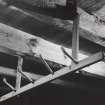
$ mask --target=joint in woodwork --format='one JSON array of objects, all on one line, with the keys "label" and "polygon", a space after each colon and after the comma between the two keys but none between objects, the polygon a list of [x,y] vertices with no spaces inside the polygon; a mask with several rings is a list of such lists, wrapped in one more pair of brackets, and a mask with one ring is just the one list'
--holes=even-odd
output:
[{"label": "joint in woodwork", "polygon": [[73,57],[69,55],[63,47],[61,47],[62,52],[69,58],[76,64],[79,62],[73,58]]}]

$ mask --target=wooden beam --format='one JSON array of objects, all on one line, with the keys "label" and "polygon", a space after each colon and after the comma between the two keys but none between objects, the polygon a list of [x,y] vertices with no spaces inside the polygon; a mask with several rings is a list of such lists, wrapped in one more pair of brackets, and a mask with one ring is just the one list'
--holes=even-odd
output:
[{"label": "wooden beam", "polygon": [[[100,43],[100,39],[98,42],[97,38],[103,38],[105,35],[105,29],[104,31],[105,28],[103,24],[98,24],[100,23],[96,22],[96,17],[95,19],[94,15],[90,15],[84,11],[82,9],[78,8],[79,13],[81,14],[80,19],[80,28],[83,29],[83,30],[88,32],[93,35],[94,39],[96,36],[96,43]],[[94,13],[92,14],[97,14],[98,16],[98,12]],[[99,17],[101,16],[100,14]]]},{"label": "wooden beam", "polygon": [[[40,62],[40,61],[37,55],[36,55],[34,59],[33,55],[30,52],[30,51],[29,47],[27,43],[29,42],[29,39],[33,39],[32,38],[37,40],[36,42],[36,46],[33,47],[33,51],[38,54],[42,54],[44,58],[45,59],[52,62],[56,62],[51,64],[56,65],[60,68],[63,64],[64,65],[66,66],[71,65],[71,60],[67,57],[65,57],[65,56],[61,49],[61,46],[57,44],[55,44],[45,40],[42,38],[35,36],[32,35],[16,29],[9,26],[5,25],[1,23],[0,24],[0,52],[6,53],[8,54],[18,56],[16,55],[24,56],[27,60],[27,58],[30,59]],[[103,68],[99,68],[99,71],[94,69],[92,68],[94,67],[90,67],[90,68],[86,70],[90,72],[91,72],[95,71],[93,72],[98,75],[98,74],[102,73],[101,74],[103,77],[104,75],[103,71],[104,72]],[[79,60],[83,59],[87,57],[88,56],[80,53],[79,54]],[[65,48],[66,52],[71,55],[71,49]],[[103,65],[105,64],[100,65],[99,63],[98,66],[98,67]]]},{"label": "wooden beam", "polygon": [[[33,48],[33,52],[36,53],[36,57],[38,57],[37,54],[39,54],[43,55],[44,59],[55,62],[61,64],[66,65],[70,65],[71,60],[69,58],[65,58],[65,57],[61,49],[61,46],[57,44],[52,43],[41,38],[34,35],[34,36],[30,34],[24,32],[11,27],[4,24],[0,23],[0,52],[8,53],[12,55],[16,55],[16,53],[22,55],[24,55],[21,53],[25,53],[24,54],[32,56],[31,51],[30,53],[29,42],[30,39],[34,39],[36,40],[35,44],[36,44]],[[84,58],[88,56],[85,55],[79,54],[80,55],[79,57],[83,59]],[[70,55],[71,51],[71,50],[67,48],[66,47],[66,51],[69,52]],[[50,50],[51,49],[53,50]]]},{"label": "wooden beam", "polygon": [[[105,77],[104,72],[104,66],[105,68],[104,62],[100,62],[98,63],[93,65],[88,67],[88,68],[83,69],[84,73],[85,71],[93,74],[99,76],[97,75],[102,76],[103,76],[103,79]],[[39,59],[40,58],[35,57],[34,59],[33,57],[28,55],[21,52],[16,52],[16,51],[12,49],[12,50],[8,48],[2,47],[0,45],[0,52],[1,52],[12,55],[13,56],[17,56],[17,54],[19,54],[24,57],[26,58],[24,59],[32,60],[36,62],[37,62],[41,63]],[[61,65],[56,63],[51,62],[53,63],[49,62],[48,62],[49,65],[56,68],[57,66],[57,68],[61,68]],[[84,56],[82,59],[85,58]],[[71,64],[70,63],[70,65],[71,65]],[[6,75],[6,72],[5,73]],[[8,72],[8,74],[9,74],[9,73]]]},{"label": "wooden beam", "polygon": [[[60,45],[55,44],[45,40],[39,37],[31,35],[27,33],[23,32],[11,27],[0,23],[0,47],[1,45],[0,50],[2,52],[9,53],[10,51],[10,54],[15,55],[19,53],[21,56],[22,54],[23,53],[27,55],[33,56],[30,49],[29,42],[30,39],[34,39],[36,40],[35,44],[36,45],[32,47],[33,54],[34,52],[35,54],[35,56],[38,57],[37,55],[40,54],[42,55],[44,59],[54,62],[64,65],[67,65],[71,63],[69,62],[71,62],[69,58],[65,58],[63,53],[60,47]],[[70,50],[68,49],[67,49],[68,51]],[[8,36],[7,34],[8,32]],[[9,50],[10,49],[12,50]]]},{"label": "wooden beam", "polygon": [[[0,52],[6,53],[11,55],[15,55],[16,56],[20,54],[20,56],[24,56],[27,60],[27,58],[30,59],[40,62],[39,58],[38,58],[37,54],[42,54],[44,58],[45,59],[51,62],[55,62],[53,63],[49,63],[55,66],[57,65],[59,68],[63,65],[67,66],[70,65],[71,65],[71,60],[67,57],[65,57],[65,56],[61,49],[61,46],[57,44],[52,43],[43,39],[43,38],[35,36],[34,34],[34,36],[32,35],[19,30],[11,27],[4,24],[0,23]],[[88,71],[98,75],[98,74],[102,74],[100,75],[104,76],[104,70],[103,68],[105,67],[101,68],[103,64],[102,65],[98,64],[99,70],[97,70],[93,69],[93,66],[86,70]],[[36,46],[33,47],[33,51],[36,53],[37,53],[34,59],[33,55],[30,52],[30,51],[29,47],[27,43],[28,43],[30,39],[33,39],[31,38],[36,39]],[[83,59],[89,56],[79,53],[79,60]],[[65,48],[66,52],[71,55],[71,49]],[[96,67],[97,69],[97,65],[96,63]]]},{"label": "wooden beam", "polygon": [[70,69],[70,67],[65,67],[57,71],[53,74],[50,74],[39,79],[33,83],[29,83],[28,85],[24,86],[18,90],[19,91],[13,92],[13,91],[5,95],[0,98],[0,102],[4,101],[15,96],[31,89],[36,87],[40,85],[42,85],[53,80],[65,75],[71,72],[78,71],[76,70],[83,69],[85,67],[89,66],[90,65],[98,62],[102,60],[103,60],[104,56],[103,52],[98,52],[100,53],[94,54],[94,55],[89,57],[85,59],[80,61],[79,63],[74,65],[74,67]]}]

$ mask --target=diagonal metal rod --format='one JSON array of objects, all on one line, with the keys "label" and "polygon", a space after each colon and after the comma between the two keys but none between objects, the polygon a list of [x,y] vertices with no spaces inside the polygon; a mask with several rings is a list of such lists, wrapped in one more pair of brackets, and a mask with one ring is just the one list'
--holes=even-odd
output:
[{"label": "diagonal metal rod", "polygon": [[71,59],[74,63],[78,63],[78,61],[73,58],[73,57],[68,54],[64,48],[65,47],[61,47],[61,49],[65,55]]},{"label": "diagonal metal rod", "polygon": [[20,70],[19,71],[23,77],[27,79],[29,82],[34,83],[34,80],[33,80],[25,74]]},{"label": "diagonal metal rod", "polygon": [[3,81],[11,90],[16,91],[16,90],[11,84],[7,82],[6,78],[3,78]]},{"label": "diagonal metal rod", "polygon": [[44,59],[41,54],[39,56],[42,62],[50,73],[53,74],[55,73],[53,71]]}]

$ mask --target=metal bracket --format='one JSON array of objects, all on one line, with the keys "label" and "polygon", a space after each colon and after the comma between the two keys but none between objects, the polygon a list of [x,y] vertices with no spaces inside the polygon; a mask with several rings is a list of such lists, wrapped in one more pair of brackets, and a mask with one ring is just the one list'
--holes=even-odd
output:
[{"label": "metal bracket", "polygon": [[3,78],[3,81],[11,90],[16,91],[16,89],[9,83],[8,83],[6,78]]},{"label": "metal bracket", "polygon": [[61,47],[61,49],[65,55],[69,58],[76,64],[79,62],[73,58],[73,57],[69,55],[63,47]]},{"label": "metal bracket", "polygon": [[48,64],[44,59],[41,54],[39,56],[42,62],[50,73],[53,74],[55,73],[53,71]]}]

